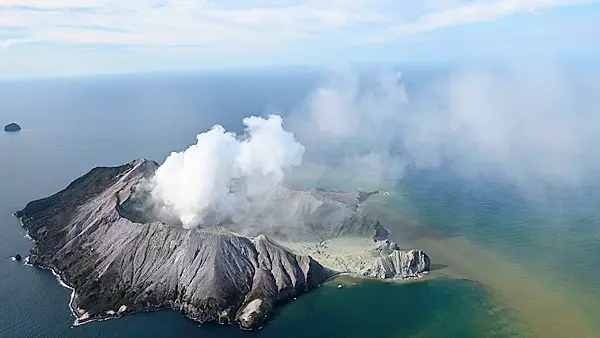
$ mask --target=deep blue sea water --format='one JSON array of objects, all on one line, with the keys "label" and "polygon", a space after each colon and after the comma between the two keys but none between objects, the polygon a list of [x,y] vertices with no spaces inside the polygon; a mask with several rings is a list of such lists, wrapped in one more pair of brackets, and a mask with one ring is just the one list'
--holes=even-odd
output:
[{"label": "deep blue sea water", "polygon": [[[363,282],[339,289],[334,285],[326,285],[285,307],[265,329],[256,333],[245,333],[233,328],[208,326],[201,327],[173,311],[128,316],[121,319],[72,327],[73,319],[68,308],[69,290],[61,287],[51,273],[11,261],[10,256],[17,253],[25,256],[32,244],[12,214],[28,202],[54,193],[96,165],[119,165],[141,156],[161,161],[172,151],[183,149],[195,142],[195,135],[216,123],[239,131],[241,118],[250,114],[285,111],[296,105],[317,80],[314,74],[269,73],[265,74],[246,73],[222,75],[139,76],[9,82],[0,84],[0,123],[17,122],[24,128],[20,133],[0,135],[0,337],[371,337],[450,337],[527,336],[531,333],[521,325],[519,310],[511,308],[511,299],[495,292],[496,286],[462,278],[442,278],[401,285],[387,283]],[[396,187],[409,202],[410,207],[396,207],[411,215],[423,233],[434,233],[441,238],[456,238],[484,249],[506,261],[510,267],[527,262],[527,268],[554,292],[567,298],[591,321],[600,319],[599,293],[600,227],[598,223],[598,201],[592,194],[547,200],[544,205],[530,203],[509,187],[488,182],[464,181],[450,173],[421,172],[406,176]],[[514,289],[516,281],[508,279],[503,283]],[[559,315],[567,318],[571,315],[558,310]],[[443,242],[431,242],[443,249]]]}]

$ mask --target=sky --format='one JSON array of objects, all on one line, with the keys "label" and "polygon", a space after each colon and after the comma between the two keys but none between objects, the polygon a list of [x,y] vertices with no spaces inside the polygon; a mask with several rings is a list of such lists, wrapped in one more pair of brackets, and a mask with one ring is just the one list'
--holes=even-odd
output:
[{"label": "sky", "polygon": [[19,78],[109,73],[263,67],[293,65],[322,65],[344,63],[431,63],[449,61],[485,60],[493,58],[576,57],[595,58],[600,55],[600,0],[320,0],[11,0],[0,0],[0,78]]}]

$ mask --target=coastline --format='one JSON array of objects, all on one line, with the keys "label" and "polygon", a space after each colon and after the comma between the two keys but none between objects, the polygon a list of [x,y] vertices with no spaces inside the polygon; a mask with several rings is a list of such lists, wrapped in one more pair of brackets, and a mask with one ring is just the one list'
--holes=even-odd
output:
[{"label": "coastline", "polygon": [[73,324],[75,326],[81,325],[86,323],[88,321],[80,322],[80,318],[76,313],[72,305],[76,295],[75,289],[66,283],[62,278],[59,273],[58,273],[52,268],[44,266],[39,265],[35,265],[29,262],[29,256],[27,256],[24,261],[24,265],[35,268],[38,268],[44,270],[49,270],[55,277],[61,286],[71,291],[70,295],[70,299],[68,305],[72,315],[76,318]]},{"label": "coastline", "polygon": [[[309,255],[325,267],[332,274],[322,283],[338,283],[338,280],[348,278],[355,285],[361,281],[365,281],[369,280],[373,281],[393,283],[401,283],[416,282],[426,280],[425,276],[427,272],[414,277],[382,279],[363,275],[356,271],[337,270],[332,267],[340,267],[339,263],[344,263],[356,267],[356,262],[369,262],[379,257],[379,254],[375,255],[371,252],[377,249],[381,242],[374,242],[372,238],[354,237],[343,237],[330,240],[318,242],[305,241],[291,242],[276,241],[291,251],[300,255]],[[51,267],[29,263],[30,258],[28,254],[23,261],[25,265],[32,267],[50,271],[62,287],[71,291],[68,306],[71,313],[75,319],[72,324],[72,327],[83,325],[88,323],[104,321],[122,317],[122,311],[112,311],[115,312],[104,316],[93,318],[86,317],[87,312],[80,314],[83,309],[76,309],[74,303],[77,293],[75,288],[68,284],[61,275],[60,272]],[[35,245],[36,241],[29,233],[29,230],[25,228],[21,219],[19,218],[22,228],[26,230],[24,237],[30,239]],[[326,250],[319,253],[311,251],[310,248],[325,248]],[[339,250],[340,254],[334,255],[337,260],[327,259],[326,257],[331,257],[333,252]],[[127,314],[134,314],[140,312],[153,312],[157,310],[152,310],[148,311],[142,311],[130,312]],[[340,284],[349,285],[342,281]],[[337,262],[337,264],[332,264],[332,262]]]},{"label": "coastline", "polygon": [[431,276],[426,272],[417,277],[395,278],[390,278],[384,279],[367,276],[349,272],[341,272],[333,275],[323,282],[323,284],[333,283],[337,283],[339,288],[340,284],[344,286],[354,286],[362,282],[367,282],[371,281],[381,283],[405,284],[414,283],[425,282],[434,279],[439,276]]},{"label": "coastline", "polygon": [[[76,290],[65,282],[59,272],[54,269],[50,267],[40,265],[36,265],[29,262],[29,253],[25,258],[23,264],[30,267],[37,268],[44,270],[49,270],[54,276],[61,286],[71,291],[68,306],[71,313],[75,319],[72,325],[73,327],[77,326],[82,325],[96,321],[102,321],[111,319],[119,317],[109,317],[94,319],[82,319],[83,316],[78,316],[74,308],[73,303],[75,299],[76,295]],[[29,235],[29,230],[25,228],[22,220],[19,216],[19,220],[23,229],[25,229],[25,233],[24,237],[31,240],[35,245],[36,240]],[[14,216],[17,216],[15,212]]]}]

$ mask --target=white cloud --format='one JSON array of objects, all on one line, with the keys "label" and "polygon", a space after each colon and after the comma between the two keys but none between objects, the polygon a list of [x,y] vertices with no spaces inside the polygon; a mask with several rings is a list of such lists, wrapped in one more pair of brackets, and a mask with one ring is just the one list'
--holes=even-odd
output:
[{"label": "white cloud", "polygon": [[306,103],[293,112],[287,120],[289,128],[308,151],[307,157],[333,165],[341,170],[372,181],[400,178],[407,167],[425,169],[448,166],[457,174],[468,176],[479,173],[494,178],[505,178],[531,193],[538,187],[572,188],[597,179],[600,168],[600,157],[591,156],[600,140],[600,96],[596,95],[600,89],[600,68],[594,66],[578,70],[538,59],[497,69],[470,67],[457,70],[411,86],[395,72],[383,72],[380,77],[360,76],[346,69],[336,74],[308,97]]},{"label": "white cloud", "polygon": [[187,1],[183,0],[159,1],[118,1],[84,0],[52,1],[46,2],[30,0],[23,1],[1,0],[0,6],[4,7],[0,12],[0,27],[18,27],[25,28],[28,36],[26,40],[30,42],[65,44],[107,44],[137,46],[163,46],[225,44],[246,44],[259,45],[280,43],[287,40],[311,39],[321,32],[352,24],[382,19],[374,15],[347,10],[337,5],[318,5],[302,4],[283,6],[252,6],[248,5],[233,7],[210,1]]},{"label": "white cloud", "polygon": [[443,28],[481,22],[485,22],[497,20],[507,16],[522,13],[535,14],[539,14],[537,11],[553,7],[582,4],[596,2],[596,0],[502,0],[476,1],[456,3],[457,2],[452,0],[447,0],[455,2],[454,6],[446,8],[440,11],[432,11],[419,16],[416,20],[407,23],[403,23],[389,27],[375,36],[365,40],[362,42],[370,42],[379,43],[423,32],[431,31]]},{"label": "white cloud", "polygon": [[0,50],[9,48],[13,45],[25,43],[29,40],[26,39],[8,39],[4,40],[0,40]]},{"label": "white cloud", "polygon": [[593,0],[432,0],[418,2],[408,1],[398,2],[390,0],[337,0],[327,1],[305,0],[286,1],[252,0],[196,0],[0,0],[0,32],[8,27],[19,28],[18,36],[0,35],[0,46],[4,48],[26,43],[44,43],[74,45],[107,45],[163,47],[168,46],[201,46],[252,47],[277,46],[302,41],[332,42],[344,46],[360,40],[371,42],[383,42],[422,32],[470,23],[493,20],[509,15],[522,12],[531,12],[555,6],[583,3]]}]

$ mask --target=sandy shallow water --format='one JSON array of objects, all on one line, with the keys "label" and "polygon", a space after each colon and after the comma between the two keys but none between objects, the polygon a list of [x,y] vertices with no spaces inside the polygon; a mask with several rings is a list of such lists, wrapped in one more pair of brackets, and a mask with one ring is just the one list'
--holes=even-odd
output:
[{"label": "sandy shallow water", "polygon": [[370,204],[365,206],[365,212],[387,224],[392,230],[391,239],[407,242],[412,246],[424,250],[432,259],[432,270],[428,278],[444,277],[468,279],[483,284],[506,306],[518,312],[518,320],[538,337],[600,337],[600,332],[589,316],[569,293],[560,292],[543,276],[537,274],[528,268],[527,256],[518,262],[501,255],[496,251],[485,247],[460,236],[448,236],[433,229],[420,224],[408,215],[397,211],[399,208],[391,208],[385,202],[387,196],[377,196]]}]

